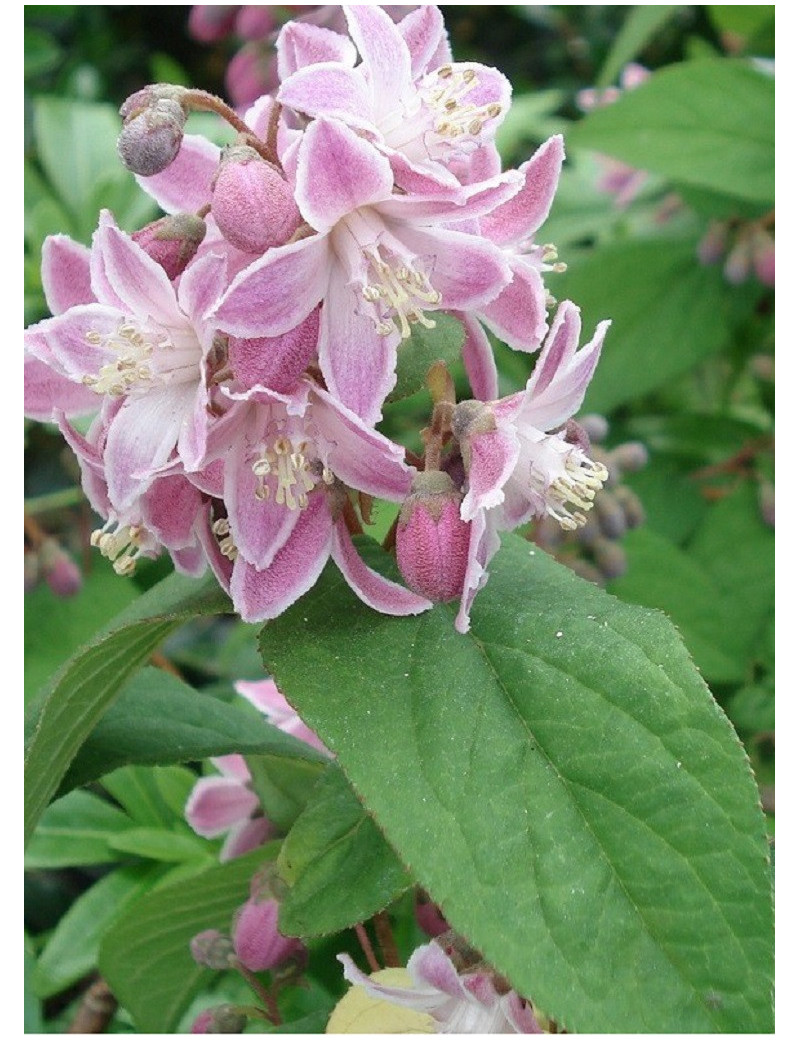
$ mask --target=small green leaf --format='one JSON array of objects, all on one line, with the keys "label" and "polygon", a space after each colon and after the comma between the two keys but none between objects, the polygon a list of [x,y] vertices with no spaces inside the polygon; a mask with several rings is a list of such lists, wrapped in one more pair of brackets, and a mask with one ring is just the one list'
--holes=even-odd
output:
[{"label": "small green leaf", "polygon": [[457,319],[443,312],[432,312],[427,316],[436,322],[434,329],[428,329],[419,324],[412,325],[409,338],[402,340],[398,350],[397,381],[386,401],[391,402],[411,396],[423,387],[430,367],[438,360],[444,361],[448,366],[459,359],[465,336],[463,327]]},{"label": "small green leaf", "polygon": [[276,728],[255,711],[245,710],[245,705],[229,704],[196,691],[176,677],[162,670],[148,667],[135,674],[84,743],[63,781],[61,790],[82,785],[126,764],[162,765],[236,753],[273,755],[278,760],[298,758],[312,762],[325,762],[325,757],[304,743]]},{"label": "small green leaf", "polygon": [[151,887],[163,868],[149,865],[119,868],[98,881],[74,902],[57,926],[39,958],[33,977],[33,986],[38,996],[44,999],[62,991],[95,968],[101,939],[113,921]]},{"label": "small green leaf", "polygon": [[115,835],[130,828],[133,824],[129,817],[108,802],[86,791],[74,791],[49,806],[44,813],[25,854],[25,869],[52,869],[69,866],[91,865],[112,862],[120,858],[109,843]]},{"label": "small green leaf", "polygon": [[258,796],[266,816],[282,830],[289,830],[307,803],[324,767],[324,759],[306,760],[300,758],[292,759],[271,754],[267,755],[246,755],[246,761],[252,777],[251,786]]},{"label": "small green leaf", "polygon": [[230,609],[229,601],[213,578],[196,580],[175,573],[144,594],[72,657],[31,706],[26,717],[26,731],[31,733],[25,761],[25,805],[26,843],[44,809],[57,789],[68,767],[86,738],[115,698],[126,681],[146,660],[165,637],[187,619],[196,615],[220,613]]},{"label": "small green leaf", "polygon": [[762,203],[767,207],[773,204],[775,189],[774,150],[775,107],[775,80],[748,63],[724,57],[676,64],[657,70],[649,80],[635,89],[624,93],[614,104],[596,109],[583,119],[569,134],[569,146],[588,148],[680,182]]},{"label": "small green leaf", "polygon": [[332,766],[321,777],[309,802],[293,826],[282,846],[278,861],[280,874],[289,887],[280,909],[280,927],[285,933],[303,937],[337,932],[369,918],[399,897],[413,881],[362,805],[338,768]]},{"label": "small green leaf", "polygon": [[586,395],[585,410],[605,413],[668,382],[724,347],[727,342],[726,299],[732,292],[717,268],[700,266],[692,242],[650,240],[613,243],[599,247],[584,258],[571,259],[568,270],[550,288],[562,299],[573,299],[582,309],[584,339],[588,339],[598,321],[612,317],[599,365]]},{"label": "small green leaf", "polygon": [[508,535],[492,563],[490,581],[477,597],[469,635],[454,632],[455,607],[438,607],[414,618],[388,618],[370,610],[353,596],[332,566],[302,602],[262,629],[265,664],[289,699],[325,742],[386,837],[450,922],[522,993],[565,1028],[578,1032],[686,1032],[771,1031],[772,904],[764,821],[748,760],[729,722],[713,700],[673,628],[663,615],[620,603],[514,535]]},{"label": "small green leaf", "polygon": [[164,767],[148,768],[141,766],[128,766],[119,768],[103,776],[101,782],[106,791],[123,807],[133,821],[141,826],[168,827],[172,824],[177,816],[182,817],[182,810],[178,812],[166,801],[162,793],[161,773],[177,771],[182,779],[185,774],[192,778],[191,772],[180,767]]},{"label": "small green leaf", "polygon": [[639,56],[648,43],[675,17],[677,9],[674,5],[636,5],[631,7],[622,28],[616,36],[597,79],[597,87],[604,87],[613,84],[626,64]]},{"label": "small green leaf", "polygon": [[183,1012],[201,985],[213,977],[210,971],[197,965],[191,956],[189,946],[191,938],[200,931],[211,928],[229,931],[233,913],[248,897],[251,877],[261,865],[276,856],[277,844],[271,844],[247,855],[203,872],[200,876],[169,885],[147,895],[121,914],[104,936],[100,951],[99,966],[116,997],[132,1015],[138,1031],[144,1033],[168,1033],[174,1030]]}]

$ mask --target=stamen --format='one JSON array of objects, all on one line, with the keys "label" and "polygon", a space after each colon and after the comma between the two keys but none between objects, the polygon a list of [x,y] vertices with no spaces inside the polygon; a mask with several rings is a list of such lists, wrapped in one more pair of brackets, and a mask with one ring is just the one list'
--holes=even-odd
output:
[{"label": "stamen", "polygon": [[[117,359],[102,366],[96,375],[85,375],[82,383],[100,395],[122,396],[138,384],[153,382],[153,372],[151,366],[147,363],[154,351],[154,343],[143,335],[137,327],[127,322],[122,322],[114,333],[103,336],[95,331],[90,331],[85,334],[85,339],[94,346],[100,346],[117,354]],[[169,345],[169,341],[165,337],[165,342],[156,345]]]},{"label": "stamen", "polygon": [[112,561],[115,572],[122,576],[130,576],[135,572],[136,561],[141,552],[141,546],[144,530],[138,525],[126,525],[120,526],[116,521],[109,519],[103,528],[95,530],[90,536],[90,545],[99,548],[102,555]]},{"label": "stamen", "polygon": [[367,302],[384,305],[385,312],[373,317],[376,330],[380,335],[388,335],[397,330],[403,339],[408,338],[411,333],[410,325],[417,322],[428,328],[435,328],[435,322],[425,316],[420,305],[438,306],[441,302],[441,294],[431,286],[428,276],[414,267],[407,259],[393,267],[382,258],[377,248],[365,249],[364,253],[375,281],[362,286],[362,296]]},{"label": "stamen", "polygon": [[[269,499],[274,490],[275,502],[291,510],[304,509],[308,503],[308,494],[316,485],[306,453],[308,445],[306,440],[296,446],[288,436],[281,434],[276,438],[271,447],[265,448],[262,455],[252,464],[252,469],[259,482],[254,493],[258,499],[265,501]],[[274,482],[274,488],[268,481],[271,477]]]},{"label": "stamen", "polygon": [[477,137],[487,122],[500,116],[503,108],[496,101],[479,107],[464,100],[465,96],[477,86],[478,78],[474,69],[455,70],[450,64],[439,68],[432,83],[420,91],[423,101],[433,115],[433,127],[436,134],[451,141],[464,137]]},{"label": "stamen", "polygon": [[550,485],[546,492],[546,506],[548,514],[554,518],[563,529],[573,531],[587,523],[586,513],[592,508],[596,494],[602,487],[609,474],[604,465],[576,452],[568,456],[565,462],[564,472]]},{"label": "stamen", "polygon": [[220,518],[211,525],[211,529],[218,541],[220,552],[224,556],[232,561],[236,559],[238,555],[238,550],[232,538],[229,520],[226,518]]}]

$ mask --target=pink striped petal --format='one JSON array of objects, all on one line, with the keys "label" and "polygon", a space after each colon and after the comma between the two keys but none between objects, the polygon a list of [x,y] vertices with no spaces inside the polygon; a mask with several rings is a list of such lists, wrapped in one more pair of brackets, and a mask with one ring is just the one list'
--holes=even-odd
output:
[{"label": "pink striped petal", "polygon": [[356,311],[352,291],[345,285],[343,272],[337,267],[333,272],[322,310],[319,345],[319,363],[329,391],[367,424],[373,425],[380,419],[383,402],[396,381],[395,370],[399,333],[393,332],[386,336],[379,335],[368,318]]},{"label": "pink striped petal", "polygon": [[330,61],[308,66],[299,70],[282,83],[277,96],[280,103],[311,118],[322,116],[339,119],[351,126],[374,133],[375,124],[372,115],[372,95],[362,75],[355,70]]},{"label": "pink striped petal", "polygon": [[258,816],[231,828],[229,833],[220,851],[220,862],[226,862],[243,855],[259,847],[276,834],[276,828],[265,816]]},{"label": "pink striped petal", "polygon": [[428,986],[410,988],[386,985],[374,980],[360,970],[347,954],[337,954],[337,960],[343,965],[345,978],[351,983],[363,987],[370,996],[389,1001],[394,1004],[422,1012],[428,1013],[440,1006],[446,999],[439,990]]},{"label": "pink striped petal", "polygon": [[48,364],[26,353],[24,363],[24,413],[27,417],[50,423],[53,419],[53,413],[57,410],[69,417],[89,415],[97,411],[100,403],[97,395],[90,389],[57,372]]},{"label": "pink striped petal", "polygon": [[244,785],[248,783],[252,778],[251,774],[244,757],[235,753],[223,756],[216,756],[209,759],[214,766],[223,776],[237,779]]},{"label": "pink striped petal", "polygon": [[331,259],[327,235],[315,235],[291,244],[271,250],[237,275],[213,315],[219,328],[238,337],[278,336],[299,326],[315,308],[325,294],[330,274]]},{"label": "pink striped petal", "polygon": [[466,635],[470,627],[470,611],[476,595],[485,584],[488,578],[487,566],[490,560],[501,545],[496,526],[495,511],[488,513],[481,510],[472,522],[470,535],[469,558],[460,605],[455,624],[456,631]]},{"label": "pink striped petal", "polygon": [[509,260],[513,274],[511,281],[494,300],[484,306],[480,316],[493,332],[503,341],[515,349],[532,352],[539,348],[547,331],[546,291],[541,276],[536,268],[522,259],[513,257]]},{"label": "pink striped petal", "polygon": [[332,557],[350,586],[359,598],[370,607],[382,613],[394,616],[416,615],[434,606],[429,600],[382,576],[367,566],[358,554],[352,542],[344,522],[341,518],[335,526],[332,553]]},{"label": "pink striped petal", "polygon": [[219,167],[220,149],[202,136],[187,134],[183,138],[177,157],[163,172],[147,177],[136,177],[141,188],[154,199],[159,206],[168,213],[197,211],[210,201],[212,181]]},{"label": "pink striped petal", "polygon": [[257,796],[237,779],[230,777],[205,777],[197,781],[185,806],[185,817],[194,831],[203,837],[212,838],[220,836],[233,826],[246,821],[258,807],[259,803]]},{"label": "pink striped petal", "polygon": [[42,247],[42,259],[41,272],[43,288],[47,304],[52,314],[59,315],[74,306],[94,302],[95,298],[91,288],[90,271],[90,250],[85,246],[74,241],[65,235],[53,235],[46,238]]},{"label": "pink striped petal", "polygon": [[556,135],[547,140],[537,151],[532,158],[522,165],[520,171],[524,176],[524,186],[517,195],[483,218],[481,226],[482,231],[490,240],[500,245],[511,245],[523,241],[540,228],[548,214],[554,197],[564,157],[563,137]]},{"label": "pink striped petal", "polygon": [[144,525],[162,544],[171,549],[180,549],[192,545],[195,541],[194,525],[202,506],[202,498],[200,492],[183,476],[176,475],[158,478],[142,497],[142,509]]},{"label": "pink striped petal", "polygon": [[487,401],[496,399],[499,394],[499,389],[497,368],[491,344],[480,323],[472,316],[462,315],[461,319],[466,333],[466,337],[462,349],[462,356],[472,392],[476,399]]},{"label": "pink striped petal", "polygon": [[[42,321],[28,329],[25,334],[25,345],[29,352],[43,361],[52,365],[55,370],[80,383],[85,376],[96,376],[103,366],[117,357],[111,350],[95,342],[95,334],[103,340],[115,333],[125,316],[115,309],[98,304],[87,304],[73,307],[59,316]],[[101,397],[95,395],[99,404]]]},{"label": "pink striped petal", "polygon": [[412,79],[416,80],[432,68],[438,67],[432,64],[444,40],[446,46],[446,33],[443,16],[437,5],[423,4],[414,9],[399,22],[397,27],[405,42],[410,54]]},{"label": "pink striped petal", "polygon": [[390,17],[377,5],[344,5],[348,28],[361,56],[373,93],[377,110],[391,107],[404,100],[413,90],[410,53],[401,33]]},{"label": "pink striped petal", "polygon": [[178,304],[193,326],[199,327],[203,316],[214,306],[226,287],[227,264],[224,255],[209,253],[195,259],[183,273],[178,288]]},{"label": "pink striped petal", "polygon": [[293,711],[273,680],[268,679],[254,681],[242,680],[234,682],[234,687],[239,694],[244,697],[262,713],[271,716],[277,712]]},{"label": "pink striped petal", "polygon": [[344,124],[319,117],[307,129],[299,149],[296,188],[296,200],[303,217],[311,226],[320,231],[327,231],[341,219],[360,207],[370,205],[390,197],[393,189],[393,175],[389,161],[370,144]]},{"label": "pink striped petal", "polygon": [[474,520],[479,513],[504,501],[503,488],[514,470],[519,455],[520,447],[517,437],[498,429],[490,432],[475,434],[469,438],[468,489],[461,506],[461,516],[464,521]]},{"label": "pink striped petal", "polygon": [[240,556],[235,562],[231,582],[231,594],[236,608],[243,620],[251,622],[266,621],[279,615],[314,585],[330,555],[333,527],[325,491],[310,494],[308,507],[301,511],[291,537],[277,554],[269,567],[259,571]]},{"label": "pink striped petal", "polygon": [[306,66],[324,62],[336,62],[351,69],[356,63],[356,51],[350,40],[345,36],[325,28],[297,21],[290,21],[284,26],[278,37],[276,45],[278,61],[278,70],[281,81],[285,81],[296,72]]}]

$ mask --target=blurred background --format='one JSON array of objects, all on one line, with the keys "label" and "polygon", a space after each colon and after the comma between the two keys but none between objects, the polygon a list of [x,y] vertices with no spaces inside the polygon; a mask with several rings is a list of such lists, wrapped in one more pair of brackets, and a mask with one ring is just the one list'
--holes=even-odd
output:
[{"label": "blurred background", "polygon": [[[770,5],[446,5],[443,9],[456,58],[497,65],[514,84],[514,104],[497,138],[506,166],[518,165],[553,133],[565,134],[567,158],[553,209],[537,240],[554,244],[564,269],[547,274],[547,287],[556,300],[570,298],[582,308],[586,340],[598,320],[613,319],[603,357],[579,418],[611,476],[580,539],[540,523],[525,535],[583,575],[623,599],[667,612],[749,753],[771,826],[774,812],[774,301],[775,253],[774,149],[774,7]],[[275,85],[273,36],[291,13],[336,25],[336,9],[311,7],[25,5],[25,324],[47,316],[39,271],[42,240],[62,232],[88,244],[101,207],[109,207],[126,230],[136,230],[158,214],[115,157],[121,101],[146,83],[164,81],[204,87],[242,107]],[[76,463],[53,426],[25,422],[26,696],[30,696],[90,633],[169,570],[161,559],[139,568],[134,579],[121,579],[87,546],[95,521],[82,495]],[[63,1032],[74,1014],[75,988],[93,971],[101,927],[127,889],[121,880],[87,904],[99,881],[159,862],[152,850],[128,850],[98,863],[63,852],[63,845],[33,844],[29,858],[26,957],[31,963],[30,1025]],[[167,654],[193,682],[232,696],[231,681],[262,674],[250,628],[221,620],[191,624],[170,642]],[[161,817],[179,830],[188,776],[142,768],[136,779],[159,799]],[[412,445],[427,417],[424,393],[386,407],[385,432]],[[502,394],[519,389],[530,374],[531,358],[497,344]],[[192,116],[189,126],[225,144],[230,135],[213,117]],[[375,535],[381,538],[394,514],[377,513]],[[458,389],[469,395],[462,371]]]}]

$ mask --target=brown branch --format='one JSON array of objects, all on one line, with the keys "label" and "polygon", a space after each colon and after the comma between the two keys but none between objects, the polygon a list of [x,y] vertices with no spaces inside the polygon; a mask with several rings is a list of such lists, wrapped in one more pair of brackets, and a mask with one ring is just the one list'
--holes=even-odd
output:
[{"label": "brown branch", "polygon": [[386,967],[401,967],[402,965],[394,938],[389,917],[385,911],[381,911],[373,917],[373,925]]},{"label": "brown branch", "polygon": [[363,924],[359,923],[354,926],[354,930],[361,946],[371,971],[377,973],[381,968]]},{"label": "brown branch", "polygon": [[111,1021],[118,1006],[118,1002],[103,978],[97,978],[84,993],[74,1018],[66,1032],[73,1034],[99,1034],[105,1032]]}]

